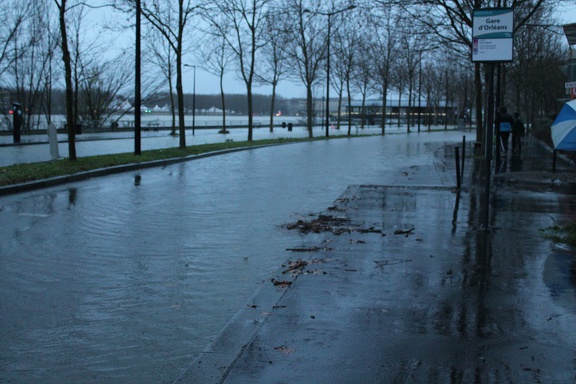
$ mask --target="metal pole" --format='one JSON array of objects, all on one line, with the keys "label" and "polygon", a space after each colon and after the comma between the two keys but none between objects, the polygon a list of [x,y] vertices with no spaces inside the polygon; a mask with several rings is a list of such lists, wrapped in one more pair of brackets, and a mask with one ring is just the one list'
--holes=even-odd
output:
[{"label": "metal pole", "polygon": [[327,66],[326,73],[327,71],[326,88],[327,88],[326,93],[326,137],[329,137],[329,108],[330,86],[330,59],[331,25],[331,13],[328,13],[328,26],[327,45],[328,43],[327,50]]},{"label": "metal pole", "polygon": [[457,188],[460,189],[461,187],[461,175],[460,164],[459,147],[455,147],[455,160],[456,170]]},{"label": "metal pole", "polygon": [[487,92],[488,96],[486,132],[485,143],[485,156],[486,160],[485,181],[484,221],[483,219],[484,228],[488,229],[489,223],[490,186],[492,153],[493,149],[493,127],[494,105],[494,100],[493,96],[494,90],[494,63],[488,63],[489,70],[488,79],[488,88]]},{"label": "metal pole", "polygon": [[134,106],[135,140],[134,155],[141,155],[141,0],[136,0],[136,27],[135,58],[135,101]]},{"label": "metal pole", "polygon": [[461,170],[461,178],[465,177],[464,176],[465,157],[466,155],[466,136],[463,136],[462,143],[462,151]]},{"label": "metal pole", "polygon": [[193,69],[194,69],[193,84],[193,121],[192,128],[193,136],[195,133],[195,119],[196,99],[196,67],[194,64]]},{"label": "metal pole", "polygon": [[418,132],[422,131],[421,130],[421,93],[422,73],[422,50],[418,53],[420,54],[419,61],[419,87],[418,94],[419,92],[418,109]]},{"label": "metal pole", "polygon": [[500,108],[502,107],[501,98],[501,66],[499,62],[497,65],[496,92],[496,118],[495,122],[497,147],[496,148],[496,164],[498,164],[496,167],[498,170],[501,159],[501,154],[503,142],[501,139],[500,128]]},{"label": "metal pole", "polygon": [[13,142],[18,145],[21,141],[21,136],[22,114],[22,108],[20,103],[15,103],[14,101],[13,106]]}]

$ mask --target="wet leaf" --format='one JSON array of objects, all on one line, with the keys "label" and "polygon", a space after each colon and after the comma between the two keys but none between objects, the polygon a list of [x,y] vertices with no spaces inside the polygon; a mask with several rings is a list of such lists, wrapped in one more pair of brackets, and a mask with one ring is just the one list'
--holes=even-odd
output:
[{"label": "wet leaf", "polygon": [[382,261],[374,260],[375,264],[376,262],[376,267],[380,267],[381,268],[385,266],[398,264],[410,262],[414,261],[411,259],[391,259],[389,260],[380,260]]},{"label": "wet leaf", "polygon": [[286,355],[288,355],[294,352],[295,352],[295,350],[287,347],[286,345],[281,345],[283,346],[275,347],[274,349]]},{"label": "wet leaf", "polygon": [[405,237],[409,237],[407,236],[414,234],[413,231],[414,233],[415,228],[410,228],[412,229],[404,230],[395,230],[394,233],[396,235],[405,235]]},{"label": "wet leaf", "polygon": [[273,279],[271,280],[275,287],[276,286],[290,286],[292,283],[292,281],[281,281]]}]

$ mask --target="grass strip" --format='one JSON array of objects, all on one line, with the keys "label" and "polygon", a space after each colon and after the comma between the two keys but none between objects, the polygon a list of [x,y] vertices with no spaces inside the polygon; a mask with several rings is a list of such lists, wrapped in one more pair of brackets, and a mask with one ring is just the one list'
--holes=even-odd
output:
[{"label": "grass strip", "polygon": [[561,243],[566,244],[572,248],[576,248],[576,223],[569,223],[563,226],[557,225],[547,228],[544,237],[549,239],[557,243]]},{"label": "grass strip", "polygon": [[[328,139],[324,137],[317,138],[284,138],[249,141],[230,141],[190,146],[184,149],[176,148],[170,148],[142,151],[141,155],[135,155],[131,153],[125,153],[79,157],[75,161],[71,161],[66,158],[44,162],[20,164],[0,167],[0,186],[5,186],[62,176],[115,166],[186,157],[210,152],[238,148],[301,142]],[[348,136],[336,136],[331,138],[345,138]]]}]

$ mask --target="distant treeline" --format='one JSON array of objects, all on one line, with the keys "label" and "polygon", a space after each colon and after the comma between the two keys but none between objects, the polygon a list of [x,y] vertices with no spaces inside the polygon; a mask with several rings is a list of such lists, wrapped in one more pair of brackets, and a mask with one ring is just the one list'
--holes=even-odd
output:
[{"label": "distant treeline", "polygon": [[[235,114],[244,115],[248,113],[247,95],[243,94],[226,94],[225,99],[226,110],[231,111]],[[200,94],[196,94],[195,106],[197,111],[208,110],[212,108],[223,109],[221,95],[217,94],[210,95]],[[253,94],[253,109],[255,114],[260,115],[269,115],[271,110],[271,103],[272,99],[271,95]],[[298,103],[293,99],[287,99],[276,95],[275,101],[274,112],[282,111],[282,114],[288,114],[293,115],[302,111],[298,111]],[[161,107],[170,106],[170,96],[168,92],[159,92],[150,95],[143,100],[143,104],[151,108],[157,106]],[[193,105],[193,94],[184,94],[184,104],[187,112],[191,112]]]},{"label": "distant treeline", "polygon": [[[51,92],[50,103],[45,101],[49,100],[41,92],[31,97],[21,91],[19,95],[15,90],[0,88],[0,106],[2,115],[6,115],[12,108],[12,103],[20,99],[25,112],[31,114],[47,114],[49,108],[51,114],[65,114],[65,95],[63,90],[56,89]],[[230,94],[225,96],[226,111],[231,111],[235,114],[246,115],[248,110],[246,94]],[[208,110],[212,108],[223,109],[221,95],[217,94],[210,95],[196,94],[195,106],[197,111]],[[157,107],[170,109],[171,102],[169,92],[157,92],[144,97],[142,103],[145,107],[152,108]],[[298,105],[302,104],[293,99],[287,99],[277,95],[275,99],[274,114],[281,110],[283,114],[293,114],[305,112],[298,110]],[[254,113],[258,115],[270,115],[272,95],[253,94]],[[126,109],[133,104],[133,98],[122,95],[116,96],[116,101],[109,104],[114,110],[122,109],[121,105]],[[192,113],[193,94],[184,94],[184,103],[186,112]],[[29,99],[34,99],[34,103],[26,103]]]}]

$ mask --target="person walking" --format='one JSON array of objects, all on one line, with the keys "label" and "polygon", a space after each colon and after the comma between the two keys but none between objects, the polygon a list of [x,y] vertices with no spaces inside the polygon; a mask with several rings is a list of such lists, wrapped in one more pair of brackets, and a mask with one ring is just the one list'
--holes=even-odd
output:
[{"label": "person walking", "polygon": [[514,121],[512,127],[512,153],[516,152],[521,153],[522,141],[522,137],[524,137],[525,131],[525,126],[520,116],[519,112],[515,112],[513,117]]},{"label": "person walking", "polygon": [[500,138],[503,151],[506,153],[508,149],[508,143],[514,121],[513,117],[507,113],[507,107],[501,107],[500,112]]}]

